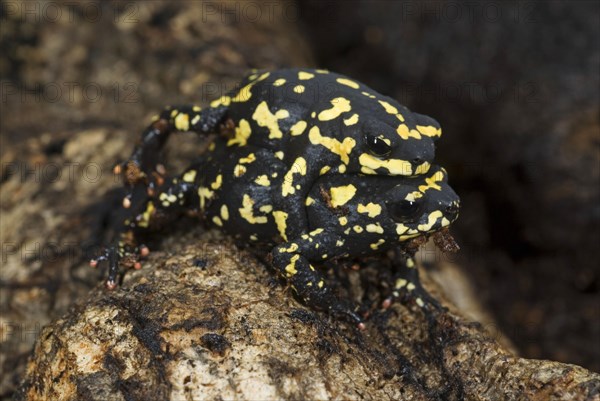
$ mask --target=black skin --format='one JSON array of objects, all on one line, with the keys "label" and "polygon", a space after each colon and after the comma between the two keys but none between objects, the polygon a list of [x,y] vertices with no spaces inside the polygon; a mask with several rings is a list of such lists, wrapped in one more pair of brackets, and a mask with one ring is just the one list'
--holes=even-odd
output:
[{"label": "black skin", "polygon": [[[138,234],[158,222],[165,222],[188,209],[200,209],[205,218],[237,237],[273,247],[273,264],[308,305],[340,314],[358,324],[363,324],[351,305],[338,301],[309,262],[348,255],[355,256],[371,252],[369,241],[385,240],[384,246],[378,245],[377,252],[401,242],[397,234],[385,233],[379,236],[374,233],[333,230],[333,216],[338,227],[340,209],[333,213],[306,206],[309,193],[345,179],[357,187],[357,195],[342,210],[360,199],[366,204],[374,201],[363,198],[374,195],[369,185],[382,187],[376,192],[386,192],[390,199],[399,201],[397,186],[426,185],[425,178],[433,175],[428,170],[434,155],[434,144],[441,132],[435,119],[412,112],[392,99],[381,95],[366,86],[338,74],[312,70],[289,69],[270,72],[256,72],[245,79],[238,89],[214,102],[206,109],[191,105],[166,108],[144,132],[130,159],[116,169],[133,191],[144,187],[149,197],[125,198],[125,208],[132,206],[131,214],[114,244],[92,263],[108,259],[109,269],[108,287],[115,287],[119,265],[139,267],[138,254],[145,255],[148,249],[137,243]],[[165,182],[160,152],[171,133],[191,131],[201,135],[220,133],[206,157],[177,179]],[[358,212],[348,214],[355,220],[347,226],[390,222],[371,218],[368,223]],[[450,222],[456,215],[458,202],[444,214]],[[440,191],[454,199],[455,195],[444,182]],[[230,219],[225,219],[221,211],[225,205]],[[315,228],[328,227],[327,231],[314,233]],[[347,241],[347,246],[338,246],[338,241]],[[427,233],[438,230],[435,223]],[[315,201],[314,206],[322,205],[324,201]],[[297,250],[289,251],[290,247],[298,246]],[[387,199],[379,198],[379,205]]]},{"label": "black skin", "polygon": [[[296,293],[308,306],[328,311],[362,327],[363,323],[354,305],[347,301],[338,299],[324,280],[322,273],[311,264],[338,258],[350,258],[383,253],[390,249],[402,248],[403,243],[415,237],[435,233],[456,219],[459,205],[458,197],[448,185],[445,171],[435,165],[426,175],[415,177],[385,177],[343,174],[320,177],[308,194],[309,204],[306,208],[309,233],[290,238],[277,224],[273,206],[280,195],[284,180],[285,165],[264,149],[246,146],[243,152],[233,154],[220,144],[225,139],[217,138],[215,147],[199,163],[192,166],[183,174],[164,185],[156,197],[147,199],[132,211],[132,218],[125,224],[121,238],[129,238],[127,246],[116,244],[109,254],[109,282],[115,282],[118,269],[118,257],[136,261],[141,248],[135,244],[138,237],[150,227],[167,222],[188,210],[198,210],[205,221],[215,225],[235,238],[269,248],[273,268],[292,286]],[[419,284],[412,253],[401,250],[396,261],[398,271],[391,286],[393,293],[388,302],[402,293],[415,288],[415,298],[429,302],[430,298]],[[355,194],[342,205],[337,205],[339,198],[332,194],[332,188],[342,188],[352,184],[356,190]],[[241,160],[254,160],[245,164],[244,174],[233,174]],[[423,195],[414,202],[406,201],[407,195],[415,192]],[[258,178],[268,173],[270,186]],[[401,223],[404,237],[400,237],[397,230]],[[430,222],[429,217],[434,211],[437,218]],[[433,180],[435,188],[427,184]],[[409,281],[415,287],[406,287]]]},{"label": "black skin", "polygon": [[[230,153],[243,152],[245,146],[251,145],[267,150],[281,159],[286,172],[302,170],[303,174],[297,174],[292,191],[276,201],[275,207],[293,217],[294,223],[289,228],[290,238],[306,233],[308,228],[304,208],[305,197],[325,168],[329,169],[324,175],[340,173],[410,176],[424,174],[434,157],[434,144],[441,132],[439,125],[433,118],[412,112],[391,98],[379,94],[367,86],[339,74],[310,69],[285,69],[269,72],[256,72],[246,77],[236,90],[214,102],[207,108],[190,105],[167,107],[144,132],[141,140],[122,170],[129,185],[142,181],[153,191],[161,179],[155,179],[160,173],[160,151],[171,133],[191,131],[201,135],[218,132],[221,126],[231,124],[237,128],[226,145]],[[342,155],[331,151],[333,140],[342,144]],[[395,161],[390,168],[371,164],[390,160]],[[301,133],[296,135],[299,122],[307,123]],[[313,144],[322,137],[326,137],[325,144]],[[299,158],[305,159],[306,163],[299,163]],[[341,112],[327,112],[330,108]],[[299,87],[303,88],[302,93],[297,93]]]}]

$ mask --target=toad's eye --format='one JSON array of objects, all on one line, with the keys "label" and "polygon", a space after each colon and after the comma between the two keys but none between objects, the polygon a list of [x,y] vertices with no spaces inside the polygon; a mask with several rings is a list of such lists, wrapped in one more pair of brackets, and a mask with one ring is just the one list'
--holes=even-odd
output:
[{"label": "toad's eye", "polygon": [[406,223],[413,222],[417,221],[423,212],[424,204],[425,203],[423,198],[418,198],[414,200],[408,200],[404,199],[394,202],[387,203],[387,207],[391,216],[393,220],[399,223]]},{"label": "toad's eye", "polygon": [[365,140],[366,144],[370,153],[378,157],[384,157],[390,154],[392,150],[391,146],[387,143],[385,139],[371,134],[365,134]]}]

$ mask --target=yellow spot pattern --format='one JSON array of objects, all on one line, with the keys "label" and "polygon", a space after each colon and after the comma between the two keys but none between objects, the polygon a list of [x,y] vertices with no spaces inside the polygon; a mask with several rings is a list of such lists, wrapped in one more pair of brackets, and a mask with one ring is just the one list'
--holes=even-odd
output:
[{"label": "yellow spot pattern", "polygon": [[174,121],[175,125],[175,128],[180,131],[185,131],[189,130],[189,115],[185,113],[179,113],[175,119]]},{"label": "yellow spot pattern", "polygon": [[287,221],[288,213],[281,211],[274,211],[272,214],[275,220],[276,225],[279,232],[282,238],[286,241],[287,241],[287,236],[286,232],[287,228]]},{"label": "yellow spot pattern", "polygon": [[270,111],[266,101],[262,101],[257,107],[252,117],[256,121],[258,125],[262,127],[266,127],[269,131],[269,139],[278,139],[283,137],[283,136],[278,124],[278,120],[283,119],[289,117],[289,112],[283,109],[279,110],[274,114]]},{"label": "yellow spot pattern", "polygon": [[306,160],[302,157],[298,157],[294,162],[292,166],[289,171],[285,174],[284,179],[282,185],[282,194],[284,197],[295,193],[295,189],[293,184],[294,176],[295,174],[306,175],[306,167],[307,169]]},{"label": "yellow spot pattern", "polygon": [[323,146],[329,150],[333,153],[338,155],[341,159],[344,164],[349,164],[349,155],[356,144],[356,141],[352,138],[344,138],[343,143],[334,138],[322,136],[318,127],[316,126],[310,129],[309,134],[309,138],[310,142],[314,145],[319,145]]},{"label": "yellow spot pattern", "polygon": [[251,224],[263,224],[267,223],[267,216],[254,216],[253,211],[254,200],[248,195],[244,194],[242,202],[243,207],[239,209],[240,216]]},{"label": "yellow spot pattern", "polygon": [[361,204],[358,205],[357,210],[360,213],[366,213],[371,218],[373,218],[377,216],[381,213],[382,209],[381,205],[370,202],[367,205]]},{"label": "yellow spot pattern", "polygon": [[389,173],[388,175],[397,175],[408,176],[412,175],[412,166],[410,162],[398,159],[382,160],[368,154],[364,153],[359,156],[359,162],[362,167],[361,170],[364,174],[376,174],[375,170],[379,168],[383,168],[387,169]]},{"label": "yellow spot pattern", "polygon": [[238,125],[235,129],[235,137],[231,139],[227,142],[227,146],[231,146],[237,144],[240,146],[245,146],[249,137],[251,134],[251,127],[248,121],[244,119],[241,119],[238,124]]},{"label": "yellow spot pattern", "polygon": [[212,184],[211,182],[211,187],[213,190],[217,190],[221,187],[222,183],[222,174],[219,174],[215,179],[215,180]]},{"label": "yellow spot pattern", "polygon": [[313,78],[314,76],[314,74],[302,71],[301,70],[298,74],[299,81],[300,80],[308,80]]},{"label": "yellow spot pattern", "polygon": [[348,86],[354,89],[358,89],[359,87],[359,85],[355,82],[349,79],[343,78],[337,78],[336,81],[341,84],[344,85]]},{"label": "yellow spot pattern", "polygon": [[427,223],[423,224],[417,226],[417,229],[422,232],[427,232],[431,229],[438,219],[443,217],[443,216],[442,212],[438,210],[433,212],[429,214]]},{"label": "yellow spot pattern", "polygon": [[423,126],[417,125],[416,128],[422,135],[430,137],[440,137],[442,132],[441,133],[441,128],[437,128],[433,126]]},{"label": "yellow spot pattern", "polygon": [[267,175],[261,175],[255,179],[254,182],[259,185],[267,187],[270,186],[270,181]]},{"label": "yellow spot pattern", "polygon": [[359,119],[359,118],[358,114],[353,114],[352,116],[348,118],[343,120],[345,125],[348,126],[354,125],[354,124],[358,123]]},{"label": "yellow spot pattern", "polygon": [[350,184],[346,186],[334,187],[330,189],[331,200],[331,204],[334,208],[345,204],[355,196],[357,188],[354,185]]},{"label": "yellow spot pattern", "polygon": [[307,125],[306,121],[301,120],[296,123],[290,128],[290,132],[292,136],[297,136],[302,134],[305,130],[307,126]]},{"label": "yellow spot pattern", "polygon": [[197,173],[196,170],[190,170],[183,175],[182,180],[185,182],[194,182]]},{"label": "yellow spot pattern", "polygon": [[321,121],[329,121],[339,117],[342,113],[346,112],[351,111],[351,105],[348,99],[342,97],[338,97],[330,101],[332,108],[321,111],[318,115],[318,119]]}]

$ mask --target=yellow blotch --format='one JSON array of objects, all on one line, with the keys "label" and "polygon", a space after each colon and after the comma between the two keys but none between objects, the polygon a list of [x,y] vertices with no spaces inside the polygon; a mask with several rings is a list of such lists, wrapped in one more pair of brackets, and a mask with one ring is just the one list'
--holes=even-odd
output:
[{"label": "yellow blotch", "polygon": [[225,106],[229,106],[229,105],[231,102],[231,97],[225,95],[211,102],[210,105],[212,107]]},{"label": "yellow blotch", "polygon": [[254,182],[259,185],[267,187],[270,186],[270,181],[267,175],[261,175],[255,179]]},{"label": "yellow blotch", "polygon": [[313,204],[314,203],[314,199],[312,197],[308,196],[307,197],[305,202],[305,206],[309,206]]},{"label": "yellow blotch", "polygon": [[[319,280],[318,287],[321,288],[324,286],[324,282],[322,279],[320,282]],[[325,257],[327,256],[325,255],[324,255]]]},{"label": "yellow blotch", "polygon": [[194,182],[195,179],[197,174],[196,170],[190,170],[183,175],[182,180],[185,182]]},{"label": "yellow blotch", "polygon": [[417,139],[421,139],[421,135],[418,131],[413,129],[409,130],[406,124],[400,124],[397,129],[397,133],[402,139],[406,140],[411,137]]},{"label": "yellow blotch", "polygon": [[358,225],[354,225],[352,229],[357,233],[362,233],[364,231],[363,227],[362,227]]},{"label": "yellow blotch", "polygon": [[271,212],[273,208],[272,205],[267,204],[259,207],[259,210],[264,213],[269,213]]},{"label": "yellow blotch", "polygon": [[355,82],[349,79],[343,78],[337,78],[336,81],[341,84],[344,85],[348,86],[354,89],[358,89],[359,87],[359,85]]},{"label": "yellow blotch", "polygon": [[387,113],[396,115],[397,114],[399,113],[398,109],[386,101],[382,100],[378,100],[378,101],[384,108]]},{"label": "yellow blotch", "polygon": [[331,167],[326,165],[327,166],[322,167],[320,170],[319,175],[323,175],[327,173],[327,172],[331,170]]},{"label": "yellow blotch", "polygon": [[213,223],[218,226],[221,227],[223,226],[222,220],[217,216],[214,216],[212,219]]},{"label": "yellow blotch", "polygon": [[231,146],[237,144],[240,146],[245,146],[249,137],[251,134],[251,127],[248,121],[242,118],[239,122],[237,127],[235,127],[235,137],[227,141],[227,146]]},{"label": "yellow blotch", "polygon": [[314,74],[303,71],[300,71],[298,74],[299,81],[300,80],[308,80],[314,77]]},{"label": "yellow blotch", "polygon": [[201,111],[201,107],[197,106],[193,106],[192,109],[195,112],[199,112]]},{"label": "yellow blotch", "polygon": [[329,73],[329,71],[325,69],[316,69],[315,72],[323,74],[325,74]]},{"label": "yellow blotch", "polygon": [[155,209],[155,208],[152,202],[148,202],[146,210],[145,210],[142,215],[142,219],[136,224],[140,227],[148,227],[152,215]]},{"label": "yellow blotch", "polygon": [[415,263],[414,263],[413,259],[410,258],[406,260],[406,265],[408,268],[412,268],[415,267]]},{"label": "yellow blotch", "polygon": [[255,161],[256,161],[256,157],[254,153],[250,153],[247,157],[241,158],[239,159],[239,163],[244,164],[249,164]]},{"label": "yellow blotch", "polygon": [[287,236],[286,232],[287,228],[287,221],[288,213],[281,211],[274,211],[272,214],[274,218],[279,233],[284,240],[287,241]]},{"label": "yellow blotch", "polygon": [[253,82],[240,89],[240,90],[232,99],[231,97],[231,102],[244,102],[248,101],[251,97],[252,96],[251,89],[254,84],[254,82]]},{"label": "yellow blotch", "polygon": [[279,151],[275,152],[275,157],[281,160],[285,159],[284,158],[284,152],[282,151]]},{"label": "yellow blotch", "polygon": [[216,148],[216,144],[215,142],[211,142],[208,147],[208,150],[212,152]]},{"label": "yellow blotch", "polygon": [[293,90],[294,92],[300,94],[304,92],[305,91],[305,87],[302,85],[298,85],[293,88]]},{"label": "yellow blotch", "polygon": [[434,189],[440,191],[441,191],[441,186],[437,184],[437,182],[441,182],[445,176],[439,171],[432,176],[427,178],[425,178],[426,185],[421,185],[417,188],[420,192],[424,192],[428,190],[429,189]]},{"label": "yellow blotch", "polygon": [[368,224],[366,227],[366,231],[369,232],[374,233],[383,234],[384,232],[383,228],[381,227],[379,223],[375,224]]},{"label": "yellow blotch", "polygon": [[320,145],[325,147],[333,153],[338,155],[341,159],[344,164],[349,164],[349,155],[356,144],[356,141],[352,138],[344,138],[343,143],[334,138],[322,136],[318,127],[315,126],[310,129],[309,134],[309,138],[310,142],[314,145]]},{"label": "yellow blotch", "polygon": [[300,120],[291,127],[290,132],[292,136],[297,136],[302,134],[305,130],[307,126],[307,125],[306,121]]},{"label": "yellow blotch", "polygon": [[298,244],[296,243],[291,243],[291,245],[287,248],[280,248],[279,252],[282,253],[292,253],[296,252],[299,248]]},{"label": "yellow blotch", "polygon": [[297,261],[300,257],[300,255],[296,254],[290,258],[290,264],[287,265],[285,269],[286,272],[288,277],[291,276],[295,275],[297,272],[296,268],[295,267]]},{"label": "yellow blotch", "polygon": [[438,210],[433,212],[429,214],[427,223],[423,224],[417,226],[417,229],[422,232],[427,232],[431,230],[431,229],[438,219],[443,217],[443,216],[442,212]]},{"label": "yellow blotch", "polygon": [[240,164],[239,164],[234,167],[233,174],[236,177],[240,177],[246,173],[247,169],[246,167]]},{"label": "yellow blotch", "polygon": [[415,170],[414,175],[419,175],[427,173],[429,171],[430,167],[431,166],[429,162],[423,162],[422,164],[418,166]]},{"label": "yellow blotch", "polygon": [[334,208],[345,204],[355,196],[357,188],[354,185],[350,184],[346,186],[334,187],[330,189],[331,200],[331,204]]},{"label": "yellow blotch", "polygon": [[254,216],[253,211],[254,200],[248,195],[244,194],[242,202],[243,207],[238,209],[240,216],[251,224],[263,224],[267,223],[267,216]]},{"label": "yellow blotch", "polygon": [[382,160],[366,153],[362,153],[359,158],[359,162],[362,167],[361,170],[364,174],[376,174],[375,170],[379,168],[383,168],[387,169],[389,173],[388,175],[397,175],[408,176],[412,175],[412,166],[410,162],[398,159]]},{"label": "yellow blotch", "polygon": [[383,244],[385,243],[385,241],[384,239],[380,239],[375,243],[370,244],[371,249],[376,250]]},{"label": "yellow blotch", "polygon": [[278,79],[273,82],[273,86],[283,86],[281,85],[285,84],[286,80],[282,78],[281,78],[279,79]]},{"label": "yellow blotch", "polygon": [[219,174],[215,179],[215,180],[212,184],[211,182],[211,187],[213,190],[217,190],[221,187],[222,183],[222,174]]},{"label": "yellow blotch", "polygon": [[309,231],[309,236],[313,236],[313,237],[317,235],[322,233],[324,230],[323,228],[319,228],[314,230],[310,232]]},{"label": "yellow blotch", "polygon": [[211,199],[213,197],[214,193],[214,192],[205,187],[199,187],[198,190],[198,194],[200,198],[200,206],[201,210],[205,210],[206,201]]},{"label": "yellow blotch", "polygon": [[440,137],[442,132],[441,129],[433,126],[423,126],[417,125],[416,128],[422,135],[430,137]]},{"label": "yellow blotch", "polygon": [[266,101],[262,101],[257,107],[252,117],[256,121],[258,125],[262,127],[266,127],[270,131],[269,139],[282,138],[283,136],[278,124],[278,120],[283,119],[289,117],[289,112],[283,109],[279,110],[274,114],[270,111]]},{"label": "yellow blotch", "polygon": [[200,115],[196,115],[191,121],[192,125],[196,125],[200,120],[201,119]]},{"label": "yellow blotch", "polygon": [[358,114],[353,114],[352,116],[348,118],[343,120],[345,125],[348,126],[354,125],[354,124],[358,123],[359,119],[359,118]]},{"label": "yellow blotch", "polygon": [[338,219],[341,226],[345,226],[348,222],[348,221],[347,217],[343,216]]},{"label": "yellow blotch", "polygon": [[364,213],[368,214],[369,217],[372,218],[376,217],[381,213],[382,209],[381,205],[370,202],[367,205],[361,204],[358,205],[357,210],[360,213]]},{"label": "yellow blotch", "polygon": [[220,212],[221,218],[226,221],[229,219],[229,213],[227,205],[223,204],[221,207]]},{"label": "yellow blotch", "polygon": [[175,128],[180,131],[185,131],[189,130],[189,115],[185,113],[180,113],[175,117],[174,122],[175,124]]},{"label": "yellow blotch", "polygon": [[423,197],[423,193],[422,193],[418,191],[413,191],[405,196],[405,200],[413,202],[417,199]]},{"label": "yellow blotch", "polygon": [[306,160],[302,157],[298,157],[294,162],[292,166],[289,171],[285,174],[282,185],[282,194],[284,197],[295,193],[296,190],[293,183],[294,177],[295,174],[306,175],[306,168],[307,170]]},{"label": "yellow blotch", "polygon": [[339,97],[331,100],[330,102],[332,106],[332,108],[321,111],[318,115],[318,119],[321,121],[329,121],[338,117],[343,113],[351,110],[351,105],[349,100],[343,97]]}]

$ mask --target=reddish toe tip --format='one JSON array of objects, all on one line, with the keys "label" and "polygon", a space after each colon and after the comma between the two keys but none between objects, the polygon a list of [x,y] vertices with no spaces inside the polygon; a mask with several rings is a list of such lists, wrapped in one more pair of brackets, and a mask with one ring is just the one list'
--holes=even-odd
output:
[{"label": "reddish toe tip", "polygon": [[382,308],[385,309],[389,308],[391,306],[392,302],[390,299],[387,299],[382,302]]},{"label": "reddish toe tip", "polygon": [[140,249],[140,255],[144,257],[148,256],[150,252],[149,248],[146,246],[142,246]]},{"label": "reddish toe tip", "polygon": [[359,323],[357,327],[358,327],[359,330],[364,331],[366,329],[366,325],[365,324],[361,322],[362,323]]},{"label": "reddish toe tip", "polygon": [[117,175],[121,174],[122,170],[122,166],[119,164],[120,165],[116,165],[113,169],[113,173],[116,175]]},{"label": "reddish toe tip", "polygon": [[123,207],[127,209],[131,207],[131,201],[129,197],[125,197],[122,203]]},{"label": "reddish toe tip", "polygon": [[89,264],[92,268],[96,268],[98,265],[98,261],[94,259],[90,260]]},{"label": "reddish toe tip", "polygon": [[117,286],[116,282],[112,280],[107,280],[105,285],[108,290],[114,290]]},{"label": "reddish toe tip", "polygon": [[134,268],[134,269],[138,270],[142,268],[142,264],[139,262],[135,262],[133,266]]}]

